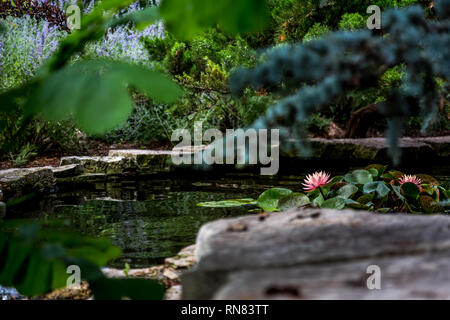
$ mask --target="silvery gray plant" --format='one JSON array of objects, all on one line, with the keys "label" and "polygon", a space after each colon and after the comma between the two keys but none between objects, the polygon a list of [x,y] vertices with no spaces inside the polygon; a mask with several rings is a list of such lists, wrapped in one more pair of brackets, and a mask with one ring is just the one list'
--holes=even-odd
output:
[{"label": "silvery gray plant", "polygon": [[256,128],[278,128],[286,146],[301,151],[303,155],[311,154],[306,139],[306,124],[309,117],[316,112],[328,107],[336,99],[353,90],[362,90],[376,87],[381,76],[388,70],[397,66],[404,66],[405,74],[401,86],[391,89],[387,100],[383,103],[380,111],[388,120],[387,138],[390,146],[390,154],[395,164],[400,160],[398,141],[405,123],[410,116],[421,116],[425,119],[423,130],[426,130],[437,115],[440,95],[439,81],[448,82],[450,74],[450,0],[438,0],[434,4],[438,19],[427,19],[424,9],[418,5],[402,9],[392,9],[384,12],[382,18],[383,36],[368,30],[353,32],[337,32],[327,35],[320,39],[294,45],[287,45],[272,49],[266,55],[263,62],[251,69],[243,68],[235,72],[231,80],[231,88],[234,93],[239,94],[247,87],[277,90],[281,88],[293,92],[276,105],[269,108],[265,115],[252,125]]}]

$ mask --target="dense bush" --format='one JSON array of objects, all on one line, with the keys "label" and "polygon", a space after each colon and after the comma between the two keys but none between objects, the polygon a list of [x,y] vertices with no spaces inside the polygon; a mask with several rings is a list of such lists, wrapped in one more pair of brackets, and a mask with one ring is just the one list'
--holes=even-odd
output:
[{"label": "dense bush", "polygon": [[401,79],[401,86],[389,88],[387,100],[381,104],[379,110],[388,121],[388,136],[391,147],[391,154],[395,162],[399,161],[399,151],[396,147],[408,118],[412,116],[420,116],[424,118],[423,130],[427,129],[436,118],[440,99],[442,94],[438,79],[447,84],[450,75],[449,56],[450,37],[448,20],[450,16],[448,9],[450,5],[449,0],[442,0],[437,3],[437,10],[440,21],[427,20],[423,8],[415,6],[403,10],[391,10],[385,13],[384,32],[388,35],[383,37],[377,36],[368,31],[352,32],[338,32],[318,40],[292,46],[285,46],[272,51],[267,61],[250,70],[241,70],[233,75],[233,91],[238,92],[247,87],[260,88],[275,88],[279,86],[288,86],[297,91],[268,110],[266,114],[253,125],[259,128],[282,128],[282,135],[286,138],[298,138],[296,146],[304,151],[308,151],[304,144],[305,123],[310,115],[322,109],[326,109],[330,104],[354,90],[378,89],[380,79],[391,69],[404,67],[405,72]]},{"label": "dense bush", "polygon": [[[418,1],[410,0],[399,1],[391,0],[369,1],[365,0],[339,1],[309,0],[305,1],[287,0],[266,0],[271,12],[270,28],[264,32],[238,35],[224,32],[219,24],[187,40],[177,39],[175,35],[165,31],[163,24],[159,22],[141,30],[130,28],[131,24],[109,28],[104,37],[96,41],[87,43],[83,51],[72,57],[72,62],[101,57],[116,61],[121,60],[146,66],[167,73],[186,89],[183,97],[174,105],[169,107],[147,100],[138,99],[136,108],[127,123],[104,136],[99,136],[111,142],[125,140],[145,142],[158,140],[168,142],[168,131],[175,127],[192,128],[194,121],[203,121],[205,129],[212,127],[221,129],[246,126],[250,124],[282,95],[293,93],[288,86],[282,86],[283,92],[273,92],[269,88],[246,89],[242,99],[237,100],[231,97],[228,87],[229,75],[239,65],[251,67],[256,63],[267,59],[267,54],[260,55],[260,48],[272,45],[282,45],[294,41],[310,41],[322,37],[336,29],[355,31],[365,27],[367,5],[375,4],[383,8],[408,5]],[[17,86],[34,76],[39,68],[56,49],[61,40],[66,37],[66,33],[55,27],[48,21],[24,16],[20,19],[8,17],[3,20],[8,32],[0,36],[0,91]],[[320,134],[332,121],[342,127],[346,127],[354,112],[368,105],[386,101],[391,87],[399,87],[404,71],[402,65],[388,70],[381,76],[377,87],[361,90],[351,90],[331,103],[329,109],[323,110],[311,119],[309,127]],[[0,131],[6,132],[0,140],[5,141],[21,128],[20,113],[8,113],[5,117],[8,126],[0,126]],[[122,14],[139,11],[150,5],[159,4],[159,1],[141,1],[121,10]],[[48,3],[62,11],[76,0],[55,0]],[[434,124],[435,128],[445,130],[448,126],[448,120],[445,116],[446,110],[444,106],[440,111],[444,116]],[[91,13],[95,1],[85,1],[83,12]],[[27,134],[33,135],[38,122],[32,121],[28,123]],[[421,124],[421,119],[410,120],[409,127],[414,128]],[[386,122],[382,121],[373,129],[379,132],[384,130]],[[37,150],[47,150],[49,145],[37,145]],[[18,154],[23,146],[19,144],[12,152]],[[75,136],[75,130],[70,135],[65,130],[62,135]],[[66,125],[61,127],[76,129],[74,125]],[[430,1],[420,1],[426,7]],[[51,141],[48,136],[40,141]]]},{"label": "dense bush", "polygon": [[361,14],[357,13],[345,13],[342,17],[341,21],[339,23],[339,29],[344,30],[353,31],[364,28],[366,24],[366,20]]},{"label": "dense bush", "polygon": [[257,52],[248,45],[245,39],[239,36],[230,37],[217,28],[212,28],[188,41],[176,40],[174,36],[168,33],[163,37],[145,38],[145,45],[148,51],[154,67],[168,73],[184,87],[185,92],[181,99],[165,112],[171,118],[179,119],[179,121],[174,121],[179,127],[192,129],[195,121],[203,121],[203,128],[217,128],[222,129],[246,126],[255,120],[267,107],[273,98],[261,93],[250,90],[246,91],[245,99],[238,101],[231,97],[228,87],[228,78],[231,71],[239,65],[253,66],[257,59]]},{"label": "dense bush", "polygon": [[0,90],[2,90],[17,86],[31,79],[46,60],[57,48],[61,39],[65,36],[66,32],[52,26],[46,20],[37,20],[28,16],[19,18],[9,17],[1,20],[6,30],[0,37]]},{"label": "dense bush", "polygon": [[[266,33],[274,35],[272,41],[276,43],[290,41],[290,42],[302,40],[306,34],[318,28],[315,24],[319,23],[323,26],[325,26],[332,30],[336,30],[340,27],[348,28],[350,26],[359,27],[361,22],[361,16],[365,20],[369,16],[366,12],[367,7],[371,5],[376,5],[383,9],[394,7],[403,7],[419,2],[416,0],[357,0],[345,1],[311,0],[301,1],[293,0],[269,0],[272,17],[272,29]],[[423,1],[425,5],[431,1]]]},{"label": "dense bush", "polygon": [[[66,32],[44,20],[37,20],[26,15],[20,18],[14,17],[7,17],[1,21],[6,30],[0,37],[0,92],[10,88],[17,87],[31,79],[45,62],[56,50],[60,40],[65,37]],[[5,112],[0,112],[0,148],[8,150],[9,158],[13,160],[26,156],[26,160],[35,153],[26,150],[34,150],[40,152],[51,150],[69,150],[76,147],[75,127],[68,121],[61,123],[52,123],[37,119],[32,121],[25,126],[21,110],[9,110]],[[20,160],[17,164],[23,164]]]},{"label": "dense bush", "polygon": [[109,142],[115,143],[128,142],[135,142],[139,143],[152,142],[170,141],[172,131],[184,125],[181,120],[173,117],[170,111],[170,107],[165,105],[153,105],[146,99],[142,99],[135,107],[132,114],[124,124],[120,127],[104,134],[105,135],[99,136]]},{"label": "dense bush", "polygon": [[2,0],[0,3],[0,18],[4,18],[9,16],[16,17],[20,17],[27,16],[32,17],[39,21],[44,20],[48,22],[51,26],[55,26],[65,31],[69,31],[67,24],[67,19],[64,11],[56,5],[52,4],[50,1],[26,0],[12,0],[8,1]]},{"label": "dense bush", "polygon": [[[58,48],[61,41],[67,36],[67,32],[47,21],[46,17],[39,18],[25,14],[19,18],[17,17],[7,16],[0,20],[0,24],[6,29],[0,36],[0,92],[17,87],[33,78],[48,59]],[[72,152],[79,152],[80,147],[77,141],[77,129],[75,125],[70,119],[62,122],[50,122],[37,119],[23,123],[22,111],[9,111],[0,113],[0,148],[10,154],[10,158],[15,158],[30,147],[40,153],[47,151]],[[148,65],[150,62],[148,54],[140,40],[143,36],[152,37],[162,37],[163,28],[162,23],[158,23],[141,30],[133,30],[125,26],[120,26],[109,29],[102,39],[88,44],[83,52],[71,60],[75,61],[97,58],[106,58],[118,61],[123,60],[135,63]],[[59,1],[54,4],[61,10],[66,6],[75,1]],[[137,2],[128,8],[127,13],[143,9]],[[87,13],[92,9],[92,2],[84,8]]]}]

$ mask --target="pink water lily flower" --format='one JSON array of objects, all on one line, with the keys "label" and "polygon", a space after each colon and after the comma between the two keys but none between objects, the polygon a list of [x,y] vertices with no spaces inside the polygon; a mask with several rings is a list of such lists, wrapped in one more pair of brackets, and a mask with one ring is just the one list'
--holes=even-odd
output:
[{"label": "pink water lily flower", "polygon": [[303,185],[306,192],[310,192],[331,182],[330,176],[328,173],[324,172],[320,171],[322,172],[315,172],[315,173],[311,175],[307,175],[305,180],[304,181]]},{"label": "pink water lily flower", "polygon": [[399,184],[402,185],[406,183],[412,183],[416,185],[421,191],[422,189],[423,188],[419,185],[422,183],[422,180],[414,175],[403,175],[399,180]]}]

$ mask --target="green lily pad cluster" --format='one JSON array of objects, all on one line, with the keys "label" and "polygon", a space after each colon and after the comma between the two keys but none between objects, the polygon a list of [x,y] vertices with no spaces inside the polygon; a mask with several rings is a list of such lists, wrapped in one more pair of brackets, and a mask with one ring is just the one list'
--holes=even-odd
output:
[{"label": "green lily pad cluster", "polygon": [[398,212],[413,213],[450,213],[450,192],[433,177],[423,174],[416,174],[416,178],[420,179],[420,184],[409,182],[404,183],[404,173],[396,170],[388,170],[387,166],[374,164],[361,169],[354,170],[342,176],[336,176],[327,184],[307,193],[295,191],[283,188],[272,188],[265,191],[255,200],[250,198],[244,199],[236,199],[203,203],[197,205],[207,207],[233,207],[245,205],[255,205],[265,212],[283,211],[294,208],[305,207],[314,207],[336,209],[348,208],[386,213]]}]

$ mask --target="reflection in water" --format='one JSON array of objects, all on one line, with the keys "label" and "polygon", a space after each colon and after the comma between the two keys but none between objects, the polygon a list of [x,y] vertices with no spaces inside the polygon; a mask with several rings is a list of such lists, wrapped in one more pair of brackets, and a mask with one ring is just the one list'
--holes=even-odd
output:
[{"label": "reflection in water", "polygon": [[299,177],[290,177],[283,180],[265,180],[261,178],[234,180],[225,179],[204,181],[186,180],[176,182],[169,180],[157,180],[95,184],[89,189],[60,193],[54,207],[46,214],[46,218],[63,218],[70,221],[70,229],[91,236],[100,236],[108,238],[123,251],[122,257],[110,264],[121,269],[127,261],[131,267],[145,267],[162,263],[166,257],[174,256],[184,247],[194,243],[196,235],[201,225],[213,220],[247,214],[251,207],[231,208],[207,208],[196,206],[200,202],[249,197],[256,197],[267,188],[274,186],[283,186],[295,189],[299,187]]},{"label": "reflection in water", "polygon": [[123,250],[123,259],[114,263],[123,266],[125,262],[129,262],[133,267],[144,266],[161,263],[165,257],[174,256],[182,248],[195,242],[195,235],[202,224],[211,220],[245,214],[247,209],[202,208],[197,206],[197,202],[219,200],[227,197],[226,193],[217,193],[211,194],[204,192],[169,192],[165,198],[161,197],[155,200],[135,201],[88,200],[81,206],[61,206],[55,207],[51,217],[64,218],[70,218],[72,229],[93,236],[101,236],[109,238],[112,242]]},{"label": "reflection in water", "polygon": [[[201,202],[250,197],[255,198],[262,192],[271,187],[285,187],[295,191],[301,191],[300,181],[305,177],[301,172],[296,175],[267,177],[247,174],[217,177],[204,176],[199,180],[193,177],[171,180],[172,177],[152,177],[145,180],[127,181],[122,180],[113,182],[91,184],[75,190],[61,190],[51,202],[50,206],[41,204],[33,213],[27,208],[28,216],[41,216],[43,212],[47,218],[63,218],[69,220],[71,230],[95,237],[100,236],[108,238],[123,251],[122,258],[111,262],[111,266],[122,268],[127,261],[132,268],[145,267],[162,263],[164,258],[176,255],[180,249],[195,242],[195,237],[201,225],[212,220],[248,214],[249,207],[233,208],[210,208],[200,207],[196,204]],[[448,166],[428,167],[427,170],[405,169],[404,173],[425,173],[433,175],[442,183],[449,185],[450,170]],[[320,168],[331,172],[333,176],[345,173],[348,169],[334,169]],[[310,173],[313,169],[296,168],[300,171]]]}]

